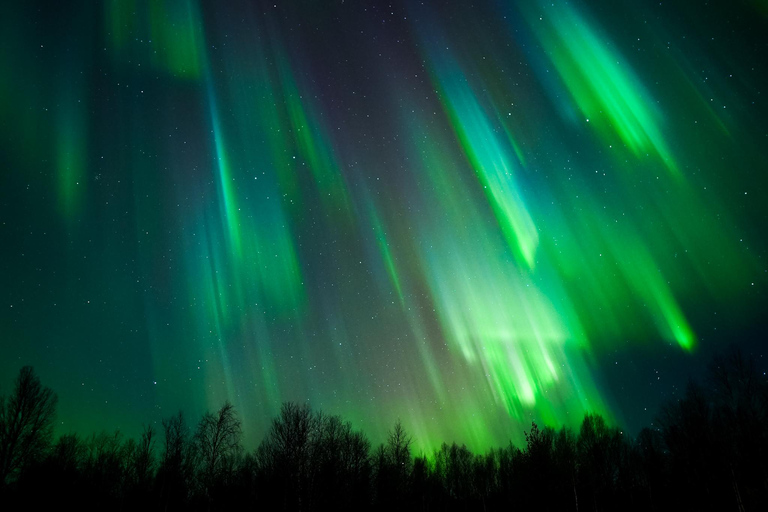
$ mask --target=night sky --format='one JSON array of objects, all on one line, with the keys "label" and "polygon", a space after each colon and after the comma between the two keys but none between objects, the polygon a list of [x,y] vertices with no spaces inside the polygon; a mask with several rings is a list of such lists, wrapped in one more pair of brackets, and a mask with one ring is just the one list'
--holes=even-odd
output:
[{"label": "night sky", "polygon": [[192,419],[230,399],[242,416],[249,447],[258,442],[283,401],[294,400],[350,420],[378,443],[399,417],[421,450],[456,440],[476,451],[520,441],[530,423],[577,426],[585,412],[596,412],[633,433],[652,422],[661,403],[683,393],[689,377],[701,378],[711,356],[734,343],[762,360],[768,334],[768,4],[764,1],[398,1],[118,0],[67,2],[5,1],[0,8],[0,393],[7,393],[21,365],[30,365],[59,396],[58,433],[123,430],[128,435],[181,409]]}]

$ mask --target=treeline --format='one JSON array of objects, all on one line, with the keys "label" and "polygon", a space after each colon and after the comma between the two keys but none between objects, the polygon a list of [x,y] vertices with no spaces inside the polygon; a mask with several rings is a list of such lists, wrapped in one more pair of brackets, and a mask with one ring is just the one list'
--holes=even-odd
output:
[{"label": "treeline", "polygon": [[232,509],[297,510],[550,510],[554,511],[645,510],[768,510],[768,385],[764,374],[756,370],[755,361],[735,353],[714,359],[706,382],[690,384],[684,397],[665,406],[652,428],[644,428],[634,440],[596,415],[586,415],[577,431],[530,425],[524,447],[509,446],[476,455],[464,446],[443,444],[434,454],[414,456],[411,437],[399,422],[394,425],[386,442],[373,448],[366,435],[338,417],[312,411],[308,406],[285,403],[259,447],[250,453],[243,450],[241,421],[230,403],[192,423],[181,412],[163,421],[161,429],[146,425],[138,439],[125,439],[119,432],[82,437],[70,433],[53,440],[52,425],[56,404],[56,394],[42,385],[30,367],[22,368],[11,395],[0,398],[0,510],[14,510],[69,506],[79,510],[228,510]]}]

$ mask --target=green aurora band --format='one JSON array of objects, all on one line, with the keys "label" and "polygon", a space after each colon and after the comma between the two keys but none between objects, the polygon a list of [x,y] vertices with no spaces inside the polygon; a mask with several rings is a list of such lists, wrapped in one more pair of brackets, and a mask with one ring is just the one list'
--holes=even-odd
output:
[{"label": "green aurora band", "polygon": [[[360,5],[294,7],[252,2],[113,0],[50,13],[49,32],[33,29],[28,7],[7,5],[0,26],[0,68],[31,88],[0,82],[0,112],[4,122],[4,196],[31,186],[35,192],[4,203],[25,212],[39,205],[23,235],[4,223],[5,236],[20,248],[3,260],[5,270],[28,264],[18,254],[33,253],[40,278],[3,277],[8,303],[17,306],[1,318],[8,342],[0,370],[12,373],[19,359],[35,361],[63,398],[61,429],[134,428],[183,408],[193,415],[230,399],[243,415],[249,437],[257,441],[283,400],[298,400],[350,419],[379,442],[399,416],[423,451],[453,439],[479,450],[516,440],[532,420],[548,425],[577,425],[585,412],[597,412],[614,422],[625,422],[619,398],[604,386],[599,363],[622,350],[695,356],[710,338],[698,327],[705,312],[738,309],[746,323],[761,307],[748,297],[766,287],[764,224],[766,206],[753,198],[765,193],[765,139],[752,125],[766,114],[765,104],[747,106],[756,88],[749,61],[726,52],[695,56],[696,33],[685,43],[664,25],[627,21],[624,29],[606,24],[608,14],[580,2],[483,2],[478,6],[428,7],[396,4],[388,26]],[[699,65],[705,58],[743,81],[701,80]],[[657,7],[647,4],[612,6],[628,20],[649,18]],[[43,356],[45,344],[67,347],[56,362]],[[361,16],[361,27],[330,38],[354,16]],[[47,279],[51,292],[27,291],[33,279]],[[53,334],[31,324],[36,314],[48,317]],[[634,40],[651,42],[647,57],[633,49]],[[288,19],[316,26],[296,31]],[[53,262],[42,255],[52,250],[63,257]],[[83,368],[76,378],[64,368]]]}]

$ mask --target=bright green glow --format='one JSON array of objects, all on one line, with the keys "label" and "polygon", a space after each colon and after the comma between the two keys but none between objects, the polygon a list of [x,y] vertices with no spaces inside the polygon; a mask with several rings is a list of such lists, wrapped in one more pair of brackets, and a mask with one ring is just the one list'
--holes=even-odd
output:
[{"label": "bright green glow", "polygon": [[[606,217],[594,211],[574,208],[576,213],[558,218],[554,216],[549,226],[551,233],[558,233],[555,244],[546,247],[547,253],[552,255],[563,280],[578,283],[578,287],[572,292],[572,299],[581,304],[588,304],[589,308],[582,312],[581,319],[590,325],[590,330],[609,340],[628,335],[624,325],[639,324],[633,334],[648,330],[641,326],[651,319],[656,328],[656,335],[677,343],[688,352],[695,347],[695,335],[672,292],[672,288],[664,276],[669,270],[663,271],[646,244],[631,234],[641,229],[639,224],[622,213],[612,212],[613,222],[606,223]],[[678,250],[671,241],[664,246],[660,235],[656,245],[668,253]],[[580,190],[576,195],[594,201],[589,190]],[[617,211],[622,212],[622,206],[617,205]]]},{"label": "bright green glow", "polygon": [[535,254],[538,243],[538,233],[526,206],[519,188],[515,182],[513,164],[507,153],[508,149],[503,144],[492,128],[490,122],[469,86],[466,78],[449,56],[436,55],[434,68],[437,84],[442,90],[443,102],[450,116],[452,125],[493,207],[497,219],[510,246],[521,258],[528,267],[533,268],[535,264]]},{"label": "bright green glow", "polygon": [[[502,121],[498,110],[492,106],[493,116],[486,115],[460,66],[440,43],[426,40],[433,78],[460,144],[482,186],[506,241],[506,249],[482,214],[482,208],[469,196],[459,168],[441,148],[450,146],[435,131],[413,127],[409,139],[417,143],[414,153],[419,155],[429,185],[421,202],[432,206],[425,220],[420,222],[419,243],[422,266],[444,336],[451,341],[452,350],[471,366],[482,370],[490,398],[515,419],[523,422],[534,409],[541,421],[550,424],[569,423],[569,418],[564,413],[580,416],[585,411],[607,412],[579,350],[588,345],[578,319],[569,306],[570,299],[550,276],[547,266],[539,267],[539,235],[514,177],[513,161],[526,161],[523,151]],[[487,414],[474,412],[475,419],[466,421],[464,435],[478,445],[487,444]],[[490,122],[492,117],[499,121],[509,142],[505,142]],[[443,223],[453,228],[447,230],[437,227]]]},{"label": "bright green glow", "polygon": [[[89,414],[62,413],[63,429],[87,432],[154,422],[182,407],[190,418],[229,399],[241,410],[253,444],[283,400],[296,400],[352,420],[378,443],[399,416],[424,452],[453,440],[479,450],[505,444],[536,420],[539,424],[576,426],[586,410],[622,420],[623,404],[645,400],[606,385],[646,376],[640,363],[634,376],[622,364],[691,352],[707,351],[750,326],[765,295],[764,182],[766,117],[752,51],[738,38],[709,38],[728,31],[715,22],[693,31],[702,9],[661,27],[656,7],[614,2],[606,10],[589,3],[449,2],[439,8],[410,1],[398,24],[365,18],[354,32],[337,29],[361,21],[347,2],[309,10],[290,2],[263,10],[244,0],[205,3],[198,0],[110,1],[45,13],[9,2],[0,15],[0,68],[11,80],[0,81],[0,161],[0,234],[10,249],[3,251],[1,323],[10,343],[0,344],[0,374],[15,374],[19,360],[60,373],[50,385]],[[627,404],[628,421],[650,422]],[[612,28],[612,15],[631,12]]]},{"label": "bright green glow", "polygon": [[691,351],[695,346],[695,336],[673,295],[668,285],[664,280],[657,266],[642,244],[632,238],[616,234],[614,248],[620,251],[616,256],[616,260],[621,266],[627,279],[636,293],[640,294],[651,309],[653,318],[660,332],[664,337],[676,341],[685,351]]},{"label": "bright green glow", "polygon": [[671,172],[676,176],[679,172],[659,123],[659,116],[654,109],[652,100],[639,79],[628,66],[625,59],[605,42],[606,38],[599,30],[592,26],[586,17],[580,15],[570,4],[564,2],[551,9],[541,2],[543,15],[538,11],[528,13],[529,23],[584,117],[582,121],[587,123],[609,142],[615,133],[637,157],[652,150],[660,157]]},{"label": "bright green glow", "polygon": [[[427,172],[429,186],[422,204],[431,205],[430,212],[420,224],[420,255],[424,272],[443,332],[458,355],[470,365],[482,368],[490,396],[514,418],[522,420],[533,407],[546,422],[567,421],[562,415],[564,409],[575,415],[587,410],[605,410],[597,393],[575,351],[580,344],[581,328],[572,322],[574,317],[557,312],[551,301],[567,302],[567,297],[559,296],[556,288],[541,289],[532,275],[518,270],[477,206],[461,192],[465,189],[456,167],[448,155],[436,148],[444,145],[440,137],[432,131],[419,132],[415,127],[410,140],[420,141],[415,151],[422,159],[421,167]],[[482,420],[478,418],[475,434],[466,434],[482,445]],[[438,228],[438,223],[446,222],[454,228],[448,231]]]}]

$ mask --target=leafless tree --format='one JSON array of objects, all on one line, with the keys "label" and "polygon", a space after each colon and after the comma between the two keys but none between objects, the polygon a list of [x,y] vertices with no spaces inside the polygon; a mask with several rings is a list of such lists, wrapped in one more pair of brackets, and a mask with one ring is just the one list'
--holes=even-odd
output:
[{"label": "leafless tree", "polygon": [[273,465],[281,469],[286,468],[292,473],[303,474],[310,460],[314,435],[317,431],[317,420],[315,416],[307,405],[300,406],[290,401],[282,405],[280,417],[274,420],[270,432],[262,444],[263,448],[260,452],[260,457],[263,465]]},{"label": "leafless tree", "polygon": [[411,436],[407,434],[399,419],[393,429],[389,434],[388,443],[388,447],[389,455],[393,465],[398,471],[404,475],[408,474],[410,470],[410,466],[412,462],[410,449],[412,442]]},{"label": "leafless tree", "polygon": [[162,499],[166,509],[173,503],[184,503],[188,497],[189,481],[193,473],[195,456],[193,443],[189,443],[189,433],[183,413],[179,411],[176,415],[163,420],[164,450],[157,477],[160,485]]},{"label": "leafless tree", "polygon": [[186,456],[186,446],[188,433],[183,413],[180,410],[178,414],[166,419],[162,422],[165,438],[165,448],[163,456],[163,464],[165,467],[176,468],[182,466]]},{"label": "leafless tree", "polygon": [[153,472],[155,461],[154,453],[155,437],[155,431],[151,425],[145,425],[135,451],[132,458],[132,469],[137,484],[144,485],[150,480]]},{"label": "leafless tree", "polygon": [[21,368],[13,393],[10,397],[0,397],[0,487],[4,486],[21,468],[42,455],[50,444],[57,400],[57,396],[50,388],[42,386],[39,379],[29,365]]},{"label": "leafless tree", "polygon": [[290,402],[282,404],[280,416],[274,419],[270,431],[257,450],[256,457],[261,472],[270,476],[278,488],[272,490],[281,508],[298,510],[307,508],[308,497],[311,493],[315,470],[313,466],[321,422],[308,405],[300,405]]},{"label": "leafless tree", "polygon": [[204,486],[208,488],[231,472],[234,464],[242,449],[241,444],[242,430],[241,423],[232,404],[227,401],[216,414],[206,413],[199,423],[195,436],[195,440],[200,458],[203,482]]}]

